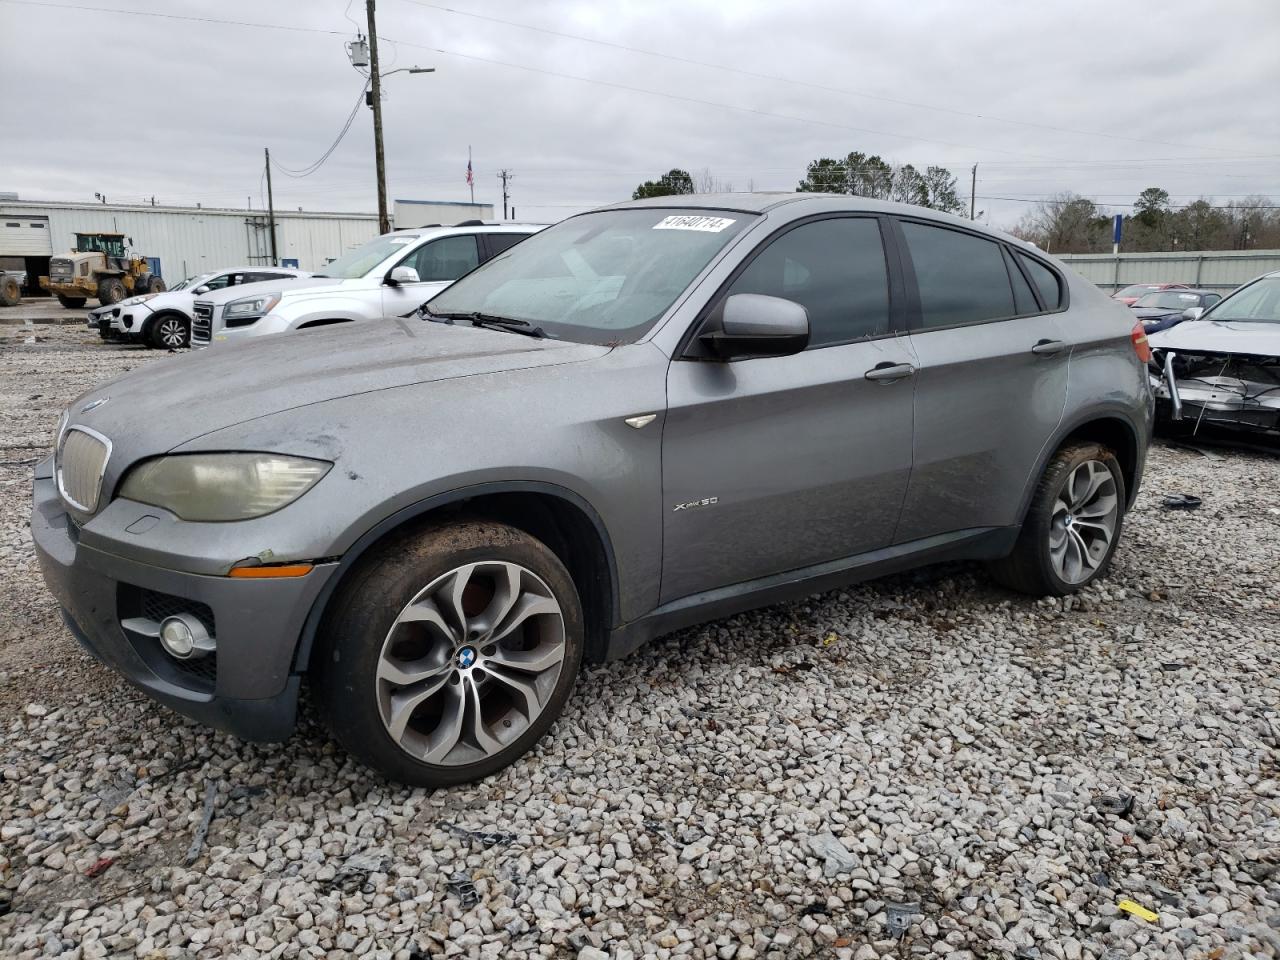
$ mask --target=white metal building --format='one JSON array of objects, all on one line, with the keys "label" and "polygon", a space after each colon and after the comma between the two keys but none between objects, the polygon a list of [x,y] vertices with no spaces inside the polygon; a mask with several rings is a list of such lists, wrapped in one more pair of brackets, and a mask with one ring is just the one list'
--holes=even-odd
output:
[{"label": "white metal building", "polygon": [[485,203],[415,200],[395,199],[393,223],[398,230],[433,225],[452,225],[469,220],[478,220],[489,221],[494,219],[494,204]]},{"label": "white metal building", "polygon": [[[32,278],[48,273],[48,257],[72,250],[75,232],[122,232],[131,238],[134,254],[159,259],[161,275],[172,284],[189,275],[226,266],[270,262],[270,240],[265,210],[2,200],[0,204],[0,264],[27,271]],[[375,214],[291,212],[276,210],[277,252],[282,264],[317,270],[334,258],[378,235],[378,222]]]}]

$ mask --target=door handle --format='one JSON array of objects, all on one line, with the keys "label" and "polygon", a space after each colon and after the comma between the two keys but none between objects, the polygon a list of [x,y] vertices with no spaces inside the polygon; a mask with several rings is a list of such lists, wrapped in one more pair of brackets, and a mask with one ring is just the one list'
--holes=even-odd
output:
[{"label": "door handle", "polygon": [[1057,340],[1042,339],[1031,348],[1033,353],[1039,355],[1054,355],[1060,352],[1066,348],[1067,344],[1063,341]]},{"label": "door handle", "polygon": [[898,363],[884,362],[865,372],[864,377],[868,381],[891,382],[913,376],[916,371],[915,367],[909,363]]}]

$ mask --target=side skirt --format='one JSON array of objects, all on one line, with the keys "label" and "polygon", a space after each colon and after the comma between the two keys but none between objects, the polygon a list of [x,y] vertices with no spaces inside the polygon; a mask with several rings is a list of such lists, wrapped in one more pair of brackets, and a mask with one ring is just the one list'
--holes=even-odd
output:
[{"label": "side skirt", "polygon": [[606,642],[604,662],[624,657],[650,640],[664,634],[759,607],[785,602],[855,583],[938,562],[962,559],[994,559],[1008,555],[1013,549],[1020,530],[1019,526],[974,528],[929,537],[689,596],[666,603],[642,618],[612,629]]}]

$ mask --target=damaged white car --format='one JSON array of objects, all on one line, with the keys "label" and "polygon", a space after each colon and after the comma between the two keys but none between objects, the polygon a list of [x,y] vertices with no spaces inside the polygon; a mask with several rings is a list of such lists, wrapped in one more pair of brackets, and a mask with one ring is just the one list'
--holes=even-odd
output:
[{"label": "damaged white car", "polygon": [[1203,425],[1247,431],[1280,439],[1280,271],[1252,280],[1206,311],[1195,307],[1184,313],[1187,321],[1150,336],[1152,387],[1157,399],[1157,416],[1197,431]]}]

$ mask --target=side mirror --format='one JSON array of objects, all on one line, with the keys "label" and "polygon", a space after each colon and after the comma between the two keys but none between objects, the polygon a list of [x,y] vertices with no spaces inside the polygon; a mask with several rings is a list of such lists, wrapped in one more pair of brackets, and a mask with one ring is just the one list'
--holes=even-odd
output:
[{"label": "side mirror", "polygon": [[204,294],[210,292],[210,287],[207,285],[202,285],[194,289],[193,294]]},{"label": "side mirror", "polygon": [[719,323],[699,337],[700,342],[715,356],[724,360],[743,357],[786,356],[802,352],[807,346],[811,335],[806,307],[793,301],[759,294],[736,294],[727,298],[717,311]]},{"label": "side mirror", "polygon": [[1183,311],[1181,315],[1184,320],[1198,320],[1205,312],[1205,308],[1201,307],[1191,307]]},{"label": "side mirror", "polygon": [[397,266],[392,269],[387,275],[384,281],[387,285],[396,286],[403,284],[420,282],[418,272],[413,267]]}]

